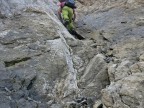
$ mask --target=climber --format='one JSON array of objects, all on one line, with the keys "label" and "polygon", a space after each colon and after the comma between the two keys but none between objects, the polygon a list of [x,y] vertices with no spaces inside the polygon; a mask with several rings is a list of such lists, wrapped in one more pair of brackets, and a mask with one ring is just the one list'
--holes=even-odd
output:
[{"label": "climber", "polygon": [[60,9],[58,10],[58,14],[61,20],[63,20],[63,23],[64,25],[68,30],[71,34],[75,31],[74,28],[73,22],[74,22],[76,17],[75,10],[76,6],[75,5],[75,1],[73,0],[59,0],[60,4],[59,3]]},{"label": "climber", "polygon": [[63,8],[65,4],[65,0],[59,0],[59,3],[57,5],[60,7],[58,11],[58,16],[62,22],[62,8]]},{"label": "climber", "polygon": [[85,39],[85,38],[76,32],[73,22],[74,22],[76,17],[75,10],[76,6],[75,5],[75,1],[73,0],[59,0],[60,3],[58,4],[60,7],[59,11],[58,9],[58,14],[60,18],[60,19],[64,25],[68,30],[71,34],[75,36],[75,38],[82,40]]}]

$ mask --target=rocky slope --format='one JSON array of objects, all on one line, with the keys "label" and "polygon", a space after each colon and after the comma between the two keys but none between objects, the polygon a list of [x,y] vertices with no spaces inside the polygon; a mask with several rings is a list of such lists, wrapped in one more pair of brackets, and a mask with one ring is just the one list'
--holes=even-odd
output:
[{"label": "rocky slope", "polygon": [[102,102],[104,108],[143,108],[144,101],[142,96],[144,95],[143,90],[144,62],[143,58],[144,52],[144,4],[143,0],[116,0],[118,1],[110,0],[101,1],[99,0],[83,1],[83,2],[79,0],[83,5],[79,8],[83,8],[83,12],[81,15],[81,9],[79,9],[79,12],[81,19],[77,21],[78,25],[77,26],[79,30],[85,37],[94,39],[96,41],[96,45],[100,52],[104,54],[107,58],[108,63],[108,73],[110,81],[110,86],[108,86],[102,90]]},{"label": "rocky slope", "polygon": [[144,4],[143,0],[107,0],[103,1],[99,0],[78,0],[76,27],[79,33],[86,37],[86,40],[81,41],[76,39],[68,33],[64,26],[61,24],[56,15],[57,5],[56,7],[57,0],[6,0],[8,1],[0,0],[0,80],[0,108],[143,108],[144,100],[144,88],[143,84],[144,78],[144,20]]}]

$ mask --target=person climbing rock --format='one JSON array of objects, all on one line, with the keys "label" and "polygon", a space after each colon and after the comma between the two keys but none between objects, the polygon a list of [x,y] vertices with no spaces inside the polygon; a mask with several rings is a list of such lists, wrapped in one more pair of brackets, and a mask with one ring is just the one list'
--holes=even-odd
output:
[{"label": "person climbing rock", "polygon": [[58,10],[58,16],[62,22],[63,19],[62,18],[62,8],[63,8],[65,4],[65,0],[59,0],[59,3],[57,4],[60,8]]},{"label": "person climbing rock", "polygon": [[75,0],[59,0],[60,3],[58,4],[60,7],[58,11],[58,14],[60,19],[64,25],[72,35],[73,35],[78,39],[82,40],[85,39],[84,37],[77,33],[75,29],[74,24],[73,24],[76,18],[76,14],[75,11],[76,7],[75,4]]},{"label": "person climbing rock", "polygon": [[63,23],[66,28],[67,28],[70,33],[74,32],[75,30],[74,24],[73,23],[76,17],[75,10],[76,6],[75,5],[75,1],[73,0],[59,0],[60,4],[59,3],[60,9],[58,10],[58,14],[61,20],[63,20]]}]

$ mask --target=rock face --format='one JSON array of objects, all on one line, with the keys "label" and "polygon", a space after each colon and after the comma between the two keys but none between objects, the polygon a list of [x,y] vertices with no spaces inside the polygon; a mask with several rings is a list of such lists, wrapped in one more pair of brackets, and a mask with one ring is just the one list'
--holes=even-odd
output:
[{"label": "rock face", "polygon": [[[13,5],[18,3],[19,6],[19,1],[1,1],[3,5],[4,10],[2,10],[3,15],[10,18],[6,18],[0,19],[2,25],[0,31],[0,71],[1,75],[0,82],[1,93],[0,102],[0,107],[3,108],[14,107],[14,108],[18,107],[25,108],[42,108],[52,106],[56,104],[61,103],[68,95],[75,94],[78,89],[76,79],[76,71],[73,67],[73,65],[70,48],[65,41],[64,36],[70,39],[68,40],[74,41],[75,39],[69,34],[58,20],[51,10],[46,10],[43,5],[36,3],[39,5],[34,5],[29,7],[28,8],[26,4],[22,3],[27,1],[21,2],[23,6],[20,14],[14,14],[8,11],[13,9]],[[8,7],[8,5],[11,9],[7,8],[6,11],[4,7]],[[15,9],[19,9],[19,7],[15,7]],[[62,103],[61,105],[56,105],[62,107]],[[44,1],[40,3],[45,3]]]},{"label": "rock face", "polygon": [[143,108],[144,104],[144,90],[143,86],[144,74],[144,19],[143,15],[144,13],[144,4],[143,0],[107,0],[103,1],[99,0],[78,0],[77,17],[76,25],[78,32],[88,39],[82,41],[76,39],[71,35],[68,32],[58,19],[56,15],[57,5],[56,7],[57,0],[0,0],[0,76],[0,108],[76,108]]},{"label": "rock face", "polygon": [[134,74],[133,74],[128,77],[123,78],[123,79],[111,84],[109,87],[102,91],[103,96],[102,100],[106,108],[116,108],[120,107],[125,108],[143,108],[144,101],[143,97],[144,95],[143,88],[144,90],[143,81],[144,81],[143,78],[144,77],[143,73],[136,73]]},{"label": "rock face", "polygon": [[[97,49],[93,46],[94,42],[91,40],[87,40],[83,42],[75,39],[73,36],[71,36],[57,18],[53,11],[57,8],[51,8],[51,4],[56,7],[54,3],[46,5],[46,3],[51,3],[47,1],[31,1],[23,0],[19,1],[15,0],[9,1],[4,1],[2,0],[0,5],[2,6],[0,10],[1,14],[0,24],[1,22],[0,33],[0,72],[1,76],[0,81],[0,88],[1,93],[0,100],[0,107],[3,108],[13,107],[14,108],[49,108],[47,107],[56,108],[62,108],[71,104],[68,103],[75,99],[74,101],[86,99],[86,103],[87,101],[91,107],[95,98],[100,98],[100,92],[109,82],[107,74],[107,68],[105,58],[102,54],[97,55]],[[75,105],[80,106],[84,106],[77,101]],[[90,80],[92,76],[94,79]],[[85,77],[88,75],[90,77]],[[102,79],[99,77],[103,77]],[[100,81],[104,81],[100,83]],[[101,67],[104,66],[105,68]],[[91,92],[91,94],[88,93]]]},{"label": "rock face", "polygon": [[108,74],[110,82],[110,86],[109,86],[102,90],[102,102],[104,108],[143,108],[143,104],[144,102],[142,98],[143,96],[143,89],[142,85],[143,79],[143,71],[144,73],[143,67],[144,41],[144,37],[143,32],[144,28],[143,24],[144,20],[143,13],[144,15],[144,4],[143,0],[116,0],[118,1],[108,0],[103,1],[97,0],[89,0],[91,1],[83,0],[78,0],[81,4],[78,10],[81,18],[77,20],[77,27],[80,33],[86,37],[91,39],[91,38],[95,40],[95,46],[97,46],[97,50],[103,54],[104,54],[108,63],[107,68],[108,66]]}]

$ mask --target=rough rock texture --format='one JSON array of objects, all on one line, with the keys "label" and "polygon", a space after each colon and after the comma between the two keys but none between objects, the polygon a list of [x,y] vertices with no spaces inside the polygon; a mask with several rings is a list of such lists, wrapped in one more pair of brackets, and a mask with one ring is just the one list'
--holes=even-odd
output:
[{"label": "rough rock texture", "polygon": [[105,108],[120,108],[118,107],[125,108],[143,108],[144,102],[144,98],[143,100],[144,93],[143,91],[144,87],[143,83],[144,81],[144,77],[143,73],[137,73],[133,74],[128,77],[126,77],[121,80],[111,84],[109,87],[102,91],[103,96],[102,100],[105,106]]},{"label": "rough rock texture", "polygon": [[[0,89],[1,93],[0,100],[0,108],[6,108],[10,107],[17,108],[62,108],[66,106],[72,106],[71,102],[75,100],[74,105],[77,105],[77,107],[84,106],[85,104],[78,102],[85,100],[87,104],[86,105],[91,107],[93,104],[95,99],[101,97],[100,92],[105,86],[109,84],[109,80],[107,74],[107,68],[104,55],[97,53],[97,50],[94,46],[94,41],[90,40],[80,41],[73,38],[67,31],[54,14],[56,7],[53,1],[46,1],[12,0],[5,1],[1,0],[1,5],[0,9],[1,15],[0,24],[1,22],[0,33],[0,76],[1,74],[0,83]],[[90,78],[93,77],[93,80]]]},{"label": "rough rock texture", "polygon": [[[21,2],[24,7],[19,6],[22,8],[21,13],[16,15],[11,14],[10,17],[8,13],[12,12],[8,12],[14,8],[12,6],[20,2],[16,1],[0,1],[3,5],[4,10],[2,10],[3,14],[6,10],[5,16],[10,18],[0,19],[2,25],[0,31],[0,71],[1,74],[0,83],[1,92],[0,105],[1,108],[15,107],[24,108],[42,108],[50,106],[53,108],[54,104],[61,104],[58,106],[62,106],[62,100],[64,101],[65,97],[71,94],[75,94],[78,89],[76,79],[76,71],[73,67],[73,65],[70,48],[65,41],[64,35],[72,41],[76,40],[66,31],[66,30],[58,20],[51,10],[48,8],[44,8],[43,5],[36,3],[39,5],[27,7],[27,5]],[[12,8],[4,9],[8,6]],[[19,7],[15,7],[15,9],[19,9]],[[41,3],[45,3],[43,0]]]},{"label": "rough rock texture", "polygon": [[143,96],[143,89],[142,85],[144,72],[143,68],[144,64],[143,65],[144,43],[144,24],[143,26],[144,20],[144,0],[103,0],[105,1],[97,0],[89,0],[91,1],[83,0],[78,0],[80,4],[78,9],[79,13],[78,14],[80,18],[77,21],[77,28],[81,34],[90,39],[95,40],[95,45],[100,53],[104,54],[108,63],[107,68],[108,66],[108,73],[110,82],[110,86],[103,90],[102,91],[102,102],[105,108],[143,108],[143,104],[144,102],[142,98]]},{"label": "rough rock texture", "polygon": [[76,2],[78,6],[77,11],[76,28],[80,34],[86,37],[86,40],[81,41],[76,39],[68,33],[64,26],[61,24],[56,15],[57,5],[56,7],[57,0],[0,0],[0,77],[0,108],[80,108],[143,108],[144,104],[143,82],[144,78],[144,36],[144,4],[143,0],[103,0],[105,1],[97,0],[79,0]]}]

